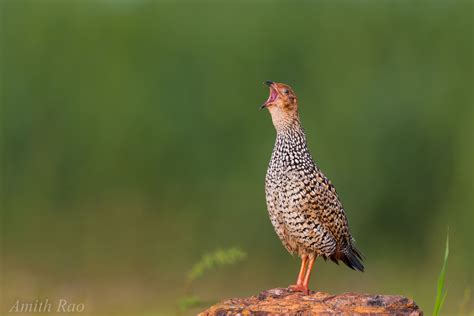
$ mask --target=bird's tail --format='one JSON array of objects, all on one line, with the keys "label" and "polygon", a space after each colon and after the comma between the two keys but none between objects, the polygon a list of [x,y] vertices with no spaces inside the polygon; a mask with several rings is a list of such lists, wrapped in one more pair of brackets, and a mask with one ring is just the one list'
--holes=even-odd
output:
[{"label": "bird's tail", "polygon": [[363,260],[363,256],[360,251],[356,249],[352,243],[350,243],[346,249],[342,252],[340,258],[346,265],[352,269],[357,270],[363,272],[364,270],[364,266],[362,262]]},{"label": "bird's tail", "polygon": [[339,264],[339,260],[343,261],[349,268],[363,272],[364,270],[364,266],[362,262],[363,260],[363,256],[360,251],[356,249],[352,242],[349,242],[347,246],[346,246],[344,250],[338,250],[331,256],[329,258],[336,263]]}]

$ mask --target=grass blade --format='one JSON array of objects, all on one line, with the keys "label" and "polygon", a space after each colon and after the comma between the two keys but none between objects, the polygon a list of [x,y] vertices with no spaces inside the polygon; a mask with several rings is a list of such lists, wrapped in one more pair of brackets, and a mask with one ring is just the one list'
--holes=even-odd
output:
[{"label": "grass blade", "polygon": [[449,253],[449,231],[447,237],[446,241],[446,245],[444,259],[442,267],[440,274],[438,278],[437,289],[437,293],[436,300],[433,313],[433,316],[438,316],[443,305],[445,300],[446,295],[446,291],[444,289],[446,274],[447,264]]}]

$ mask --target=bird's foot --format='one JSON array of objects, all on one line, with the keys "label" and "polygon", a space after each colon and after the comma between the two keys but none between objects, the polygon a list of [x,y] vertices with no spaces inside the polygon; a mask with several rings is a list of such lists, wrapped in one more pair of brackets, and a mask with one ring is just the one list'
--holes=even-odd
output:
[{"label": "bird's foot", "polygon": [[302,292],[306,295],[308,295],[310,291],[308,287],[303,287],[305,286],[297,284],[295,285],[291,285],[287,288],[291,291],[298,292]]}]

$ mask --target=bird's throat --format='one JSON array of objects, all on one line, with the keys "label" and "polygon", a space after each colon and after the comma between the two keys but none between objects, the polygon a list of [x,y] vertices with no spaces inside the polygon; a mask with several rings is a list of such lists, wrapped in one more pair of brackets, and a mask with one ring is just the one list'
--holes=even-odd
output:
[{"label": "bird's throat", "polygon": [[289,131],[297,131],[302,130],[302,129],[298,113],[294,113],[293,115],[278,115],[278,113],[277,112],[274,116],[272,112],[272,121],[275,128],[278,134],[282,133],[286,133]]}]

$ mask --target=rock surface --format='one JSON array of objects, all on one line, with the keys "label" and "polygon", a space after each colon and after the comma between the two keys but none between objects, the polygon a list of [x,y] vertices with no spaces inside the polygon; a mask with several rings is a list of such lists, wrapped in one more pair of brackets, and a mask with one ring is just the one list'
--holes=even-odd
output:
[{"label": "rock surface", "polygon": [[351,293],[346,293],[338,295],[331,295],[327,293],[319,292],[312,292],[308,295],[285,288],[275,288],[261,293],[257,296],[253,296],[245,298],[235,298],[223,301],[211,307],[198,315],[203,316],[246,315],[350,315],[407,315],[414,316],[423,315],[423,312],[419,308],[414,301],[403,296],[385,295],[374,295]]}]

